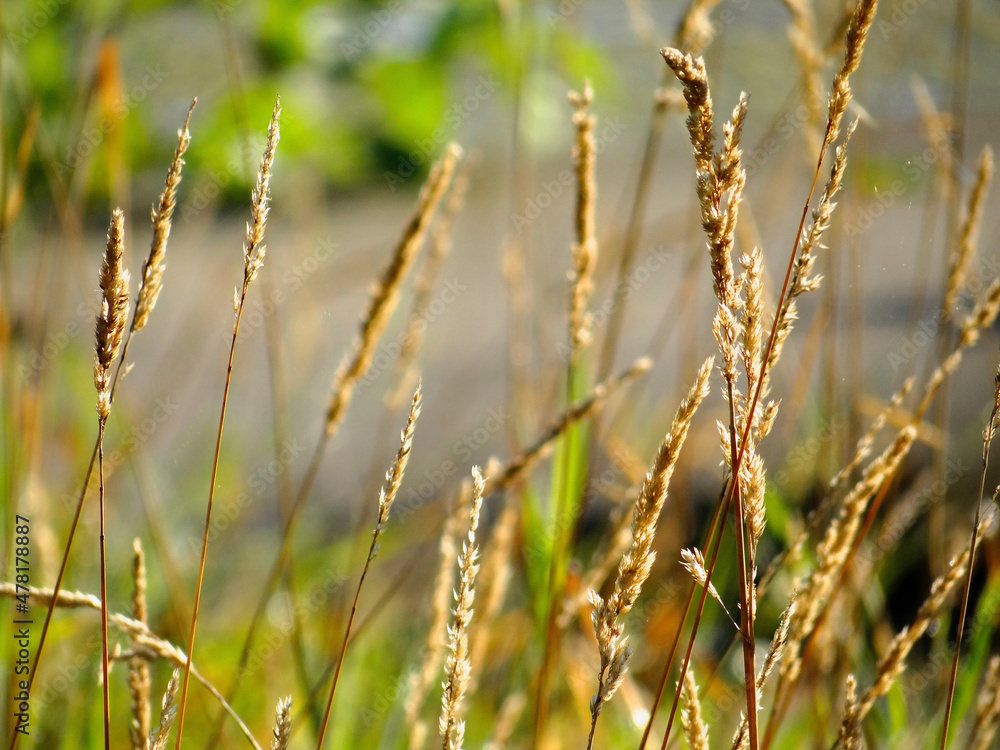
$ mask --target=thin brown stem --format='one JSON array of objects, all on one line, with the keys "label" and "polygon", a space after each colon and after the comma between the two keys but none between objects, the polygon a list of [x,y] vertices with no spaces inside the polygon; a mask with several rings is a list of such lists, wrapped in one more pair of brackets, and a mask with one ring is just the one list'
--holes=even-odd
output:
[{"label": "thin brown stem", "polygon": [[104,721],[104,738],[105,750],[110,750],[110,715],[108,627],[106,559],[105,506],[104,466],[103,455],[103,440],[107,418],[99,418],[98,453],[99,500],[100,512],[100,558],[101,580],[101,621],[102,643],[102,678]]}]

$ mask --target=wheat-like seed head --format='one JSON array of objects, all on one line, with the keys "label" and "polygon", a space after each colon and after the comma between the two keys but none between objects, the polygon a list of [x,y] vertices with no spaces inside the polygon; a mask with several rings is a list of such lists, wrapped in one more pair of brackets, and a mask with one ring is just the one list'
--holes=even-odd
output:
[{"label": "wheat-like seed head", "polygon": [[141,283],[137,296],[135,313],[132,324],[132,331],[139,331],[145,326],[158,298],[162,285],[162,278],[165,267],[165,253],[171,227],[173,213],[176,205],[176,192],[181,179],[181,171],[184,164],[183,156],[190,143],[189,122],[198,99],[194,99],[188,111],[183,128],[178,131],[178,142],[159,201],[152,209],[153,236],[149,254],[143,266]]},{"label": "wheat-like seed head", "polygon": [[420,413],[422,384],[419,380],[412,399],[409,414],[405,427],[401,434],[401,444],[391,468],[386,472],[386,485],[380,490],[378,520],[375,533],[376,537],[380,534],[388,520],[390,511],[401,484],[403,475],[409,458],[416,421]]},{"label": "wheat-like seed head", "polygon": [[353,352],[344,359],[334,375],[332,392],[327,408],[325,423],[326,434],[331,437],[336,433],[351,398],[357,382],[368,369],[379,340],[396,306],[402,281],[412,266],[435,211],[449,184],[462,152],[456,144],[450,144],[441,160],[432,169],[418,199],[413,213],[388,265],[382,273],[373,290],[362,325],[359,338],[355,341]]},{"label": "wheat-like seed head", "polygon": [[129,274],[123,264],[124,242],[124,215],[121,209],[114,209],[107,237],[107,247],[100,275],[100,286],[102,293],[101,311],[96,321],[96,358],[94,376],[98,397],[97,411],[101,420],[106,420],[109,414],[111,389],[110,368],[120,351],[128,313]]},{"label": "wheat-like seed head", "polygon": [[244,275],[244,288],[253,281],[262,266],[266,251],[263,240],[270,200],[269,185],[275,152],[280,138],[279,128],[280,112],[280,98],[276,98],[268,129],[268,135],[251,200],[251,220],[247,223],[246,236],[243,249],[245,262]]},{"label": "wheat-like seed head", "polygon": [[686,741],[690,750],[708,750],[708,729],[702,716],[700,702],[698,696],[698,689],[694,678],[692,668],[685,671],[683,690],[682,694],[683,704],[681,715],[681,721]]},{"label": "wheat-like seed head", "polygon": [[988,750],[1000,725],[1000,656],[993,656],[989,663],[977,701],[975,725],[971,737],[975,738],[975,744],[971,750]]},{"label": "wheat-like seed head", "polygon": [[464,739],[464,723],[461,719],[463,698],[470,679],[471,663],[468,657],[468,631],[473,612],[476,576],[478,571],[476,537],[485,485],[482,475],[478,467],[472,469],[473,477],[473,497],[470,513],[468,538],[459,557],[459,587],[455,594],[454,620],[448,631],[448,641],[449,655],[446,661],[442,700],[442,709],[439,726],[443,740],[442,745],[443,750],[461,750]]},{"label": "wheat-like seed head", "polygon": [[276,720],[271,745],[271,750],[287,750],[291,732],[291,706],[292,698],[289,696],[279,700],[276,706]]},{"label": "wheat-like seed head", "polygon": [[823,144],[823,148],[836,141],[839,135],[840,123],[852,96],[851,86],[849,80],[851,75],[859,66],[865,41],[875,15],[877,0],[859,0],[849,25],[845,44],[846,48],[843,62],[834,79],[833,86],[829,101],[828,122]]},{"label": "wheat-like seed head", "polygon": [[170,731],[175,719],[177,708],[176,702],[180,684],[180,669],[175,669],[172,674],[162,700],[161,720],[156,728],[150,735],[148,741],[148,750],[162,750],[166,747]]}]

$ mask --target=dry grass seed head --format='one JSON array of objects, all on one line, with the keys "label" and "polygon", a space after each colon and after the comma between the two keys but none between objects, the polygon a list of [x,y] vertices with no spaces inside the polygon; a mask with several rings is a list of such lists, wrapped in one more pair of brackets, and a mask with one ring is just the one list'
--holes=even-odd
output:
[{"label": "dry grass seed head", "polygon": [[[131,701],[132,719],[130,726],[130,737],[133,749],[140,750],[146,747],[149,735],[151,722],[150,697],[151,683],[148,661],[141,656],[134,656],[128,660],[128,684]],[[140,540],[136,538],[134,542],[133,574],[134,588],[132,599],[132,615],[138,622],[146,623],[147,617],[146,594],[146,576],[144,555]]]},{"label": "dry grass seed head", "polygon": [[975,725],[971,736],[976,741],[971,750],[988,750],[1000,725],[1000,656],[993,656],[989,663],[977,701]]},{"label": "dry grass seed head", "polygon": [[180,669],[175,669],[173,672],[162,700],[161,720],[155,730],[149,735],[148,744],[148,750],[162,750],[166,747],[170,731],[175,719],[177,708],[176,701],[180,683]]},{"label": "dry grass seed head", "polygon": [[271,750],[287,750],[291,732],[291,696],[279,700],[276,706],[276,719],[271,746]]},{"label": "dry grass seed head", "polygon": [[149,254],[143,266],[141,283],[137,297],[135,313],[132,325],[133,331],[139,331],[145,326],[158,298],[162,285],[162,278],[165,268],[165,253],[176,202],[176,192],[181,179],[181,171],[184,164],[183,156],[190,143],[189,123],[197,98],[190,105],[183,128],[178,131],[178,143],[166,179],[164,188],[158,203],[153,206],[151,214],[153,233]]},{"label": "dry grass seed head", "polygon": [[573,120],[576,130],[576,139],[573,153],[577,184],[577,194],[575,214],[575,242],[573,246],[573,267],[570,306],[570,340],[573,351],[578,351],[589,343],[591,336],[591,317],[585,308],[593,289],[593,276],[597,255],[597,242],[595,224],[596,185],[594,164],[596,151],[594,136],[595,118],[588,112],[594,95],[588,81],[582,93],[571,92],[569,98],[575,109]]},{"label": "dry grass seed head", "polygon": [[834,79],[832,91],[830,97],[827,127],[823,145],[825,147],[838,139],[841,120],[853,95],[849,80],[851,74],[856,71],[859,66],[865,41],[874,18],[877,0],[859,0],[851,18],[846,37],[844,59]]},{"label": "dry grass seed head", "polygon": [[279,138],[280,98],[276,98],[268,129],[268,135],[255,186],[252,192],[251,221],[247,223],[246,236],[243,249],[245,262],[244,273],[244,289],[256,276],[263,263],[266,249],[262,243],[269,209],[269,185],[274,157]]},{"label": "dry grass seed head", "polygon": [[97,411],[101,420],[106,420],[110,411],[111,382],[110,369],[121,348],[128,312],[129,272],[125,270],[123,261],[124,245],[124,215],[120,208],[113,211],[107,237],[107,246],[100,275],[100,286],[102,294],[101,310],[96,323],[96,358],[94,376],[98,397]]},{"label": "dry grass seed head", "polygon": [[686,741],[690,750],[708,750],[708,728],[703,719],[698,694],[698,689],[693,674],[693,670],[689,669],[685,672],[683,690],[682,694],[683,704],[681,715],[681,721]]},{"label": "dry grass seed head", "polygon": [[978,243],[978,236],[986,194],[992,179],[994,167],[992,150],[988,144],[982,150],[978,164],[976,180],[970,194],[960,234],[949,263],[949,273],[942,310],[945,315],[952,316],[957,298],[965,283],[968,267]]}]

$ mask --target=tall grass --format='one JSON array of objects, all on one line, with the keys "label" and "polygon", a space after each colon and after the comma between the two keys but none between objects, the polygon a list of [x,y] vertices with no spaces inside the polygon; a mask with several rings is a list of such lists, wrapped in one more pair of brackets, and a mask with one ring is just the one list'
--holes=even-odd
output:
[{"label": "tall grass", "polygon": [[[4,714],[10,746],[166,748],[172,732],[175,746],[233,747],[578,748],[672,746],[764,749],[794,747],[990,747],[1000,712],[996,505],[987,468],[1000,408],[1000,371],[959,395],[948,388],[982,338],[991,338],[1000,306],[1000,278],[972,271],[995,262],[980,237],[988,230],[992,151],[984,146],[973,169],[957,147],[934,182],[929,205],[953,202],[942,268],[925,274],[935,285],[933,342],[887,395],[858,376],[845,407],[836,382],[845,366],[836,351],[817,373],[805,354],[835,330],[797,330],[817,297],[846,282],[833,256],[852,252],[851,225],[873,194],[855,174],[872,121],[853,98],[865,48],[878,43],[875,0],[860,0],[842,17],[835,40],[822,39],[816,9],[804,1],[787,2],[796,70],[788,78],[803,109],[799,194],[776,196],[793,237],[755,227],[750,133],[755,103],[741,91],[721,126],[715,108],[713,1],[692,0],[663,59],[665,65],[619,245],[601,235],[597,98],[588,81],[565,109],[565,164],[573,166],[575,200],[558,321],[562,337],[537,373],[521,361],[531,338],[515,319],[530,314],[524,248],[508,246],[505,259],[511,310],[509,412],[487,430],[507,437],[505,456],[473,465],[463,445],[426,429],[427,421],[458,419],[476,341],[435,341],[429,323],[449,246],[470,253],[461,207],[486,176],[452,143],[433,166],[361,312],[359,331],[331,376],[330,395],[312,405],[314,434],[302,464],[274,458],[288,490],[273,525],[234,521],[223,556],[214,537],[219,503],[241,489],[227,452],[261,437],[253,428],[223,433],[234,385],[254,369],[236,354],[264,261],[263,237],[272,199],[279,215],[295,200],[293,181],[282,182],[276,101],[250,205],[213,451],[198,426],[188,438],[207,459],[183,471],[210,481],[204,522],[182,543],[188,482],[171,466],[162,502],[166,523],[152,519],[129,564],[116,554],[127,493],[105,465],[108,448],[118,441],[116,393],[130,394],[129,370],[155,364],[144,349],[127,362],[132,335],[146,327],[165,283],[165,251],[191,134],[192,103],[152,216],[153,236],[128,330],[129,289],[123,211],[113,210],[101,270],[96,338],[97,438],[80,490],[64,508],[12,495],[7,511],[31,517],[31,544],[17,540],[1,593],[43,624],[6,682],[11,706],[30,690],[30,726]],[[684,280],[682,294],[712,303],[664,305],[703,358],[673,357],[685,394],[664,393],[663,367],[645,357],[613,374],[634,315],[655,318],[626,288],[655,188],[650,177],[673,111],[683,109],[695,169],[677,172],[701,234],[687,242],[705,274]],[[390,466],[379,494],[356,499],[370,530],[350,524],[324,500],[347,477],[323,475],[326,453],[365,446],[363,426],[349,423],[348,410],[369,388],[378,391],[374,464]],[[84,551],[74,544],[95,466],[100,534]],[[34,402],[33,383],[5,380],[8,432]],[[10,327],[17,301],[3,294],[3,362],[8,375],[25,356]],[[917,86],[931,148],[940,143],[947,119]],[[413,276],[413,305],[390,358],[393,319]],[[964,128],[966,71],[957,67],[951,126]],[[845,425],[800,461],[816,423]],[[982,463],[977,483],[946,467],[975,453]],[[292,354],[270,342],[268,367],[301,367]],[[829,382],[833,394],[798,395],[792,382]],[[194,589],[191,611],[171,580],[177,557],[184,587]],[[101,562],[96,597],[84,562],[91,551]],[[958,59],[967,54],[968,18],[960,13]],[[62,403],[78,398],[73,378],[58,383]],[[388,432],[405,423],[395,455],[388,455]],[[443,345],[447,368],[420,365]],[[240,416],[259,414],[261,404],[242,396]],[[959,419],[984,432],[974,449]],[[38,477],[11,464],[26,487]],[[149,705],[163,691],[158,725]],[[309,321],[328,329],[342,321]]]}]

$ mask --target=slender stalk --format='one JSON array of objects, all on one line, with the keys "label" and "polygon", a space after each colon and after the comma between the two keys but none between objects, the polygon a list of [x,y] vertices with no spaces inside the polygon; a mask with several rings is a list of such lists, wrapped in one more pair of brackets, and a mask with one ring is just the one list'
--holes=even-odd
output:
[{"label": "slender stalk", "polygon": [[187,657],[184,670],[177,722],[176,750],[180,750],[193,653],[207,557],[207,549],[221,453],[221,445],[231,383],[236,344],[248,289],[251,283],[256,277],[263,263],[266,247],[262,244],[268,211],[270,173],[279,136],[280,100],[276,100],[268,131],[268,137],[252,198],[252,217],[247,226],[247,233],[244,245],[244,270],[242,286],[235,300],[235,320],[230,347],[213,459],[210,483],[195,596],[187,644]]},{"label": "slender stalk", "polygon": [[98,453],[99,500],[100,512],[100,552],[101,598],[102,667],[102,682],[104,721],[104,740],[105,750],[110,750],[110,711],[109,678],[108,623],[107,596],[105,506],[104,464],[103,457],[103,440],[106,423],[106,418],[101,417],[99,422]]},{"label": "slender stalk", "polygon": [[948,734],[956,684],[960,653],[969,601],[973,567],[981,519],[982,498],[984,493],[990,446],[997,427],[998,419],[1000,415],[1000,367],[993,383],[995,384],[994,405],[985,431],[982,454],[983,469],[981,475],[979,489],[976,499],[976,509],[970,542],[969,561],[963,589],[962,601],[959,611],[959,619],[955,643],[953,660],[944,717],[940,749],[946,750]]}]

